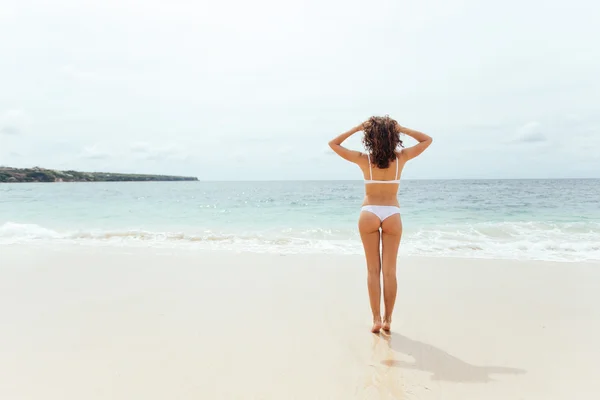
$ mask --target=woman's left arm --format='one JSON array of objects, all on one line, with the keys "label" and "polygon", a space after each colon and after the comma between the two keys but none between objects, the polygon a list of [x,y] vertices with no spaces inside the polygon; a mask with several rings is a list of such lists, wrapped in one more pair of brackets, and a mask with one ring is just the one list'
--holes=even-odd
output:
[{"label": "woman's left arm", "polygon": [[343,158],[351,162],[358,163],[361,156],[361,152],[357,151],[351,150],[341,145],[347,138],[351,136],[355,133],[364,130],[364,123],[361,124],[338,136],[330,141],[329,145],[333,151]]}]

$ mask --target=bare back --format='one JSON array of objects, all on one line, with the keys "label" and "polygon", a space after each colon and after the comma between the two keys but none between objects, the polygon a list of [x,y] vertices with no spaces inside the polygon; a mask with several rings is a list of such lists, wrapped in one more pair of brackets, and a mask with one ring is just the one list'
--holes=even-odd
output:
[{"label": "bare back", "polygon": [[384,169],[380,169],[370,163],[370,157],[366,154],[361,154],[361,159],[358,164],[362,171],[365,181],[365,197],[362,205],[380,205],[399,206],[397,197],[399,186],[399,180],[404,166],[406,162],[406,158],[402,155],[402,151],[396,152],[397,158],[391,162],[388,168]]}]

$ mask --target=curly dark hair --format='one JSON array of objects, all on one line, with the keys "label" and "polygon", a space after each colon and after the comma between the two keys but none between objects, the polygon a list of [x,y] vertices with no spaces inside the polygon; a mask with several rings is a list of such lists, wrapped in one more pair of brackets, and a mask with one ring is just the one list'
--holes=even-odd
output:
[{"label": "curly dark hair", "polygon": [[398,122],[386,115],[382,117],[372,116],[364,125],[364,132],[363,143],[366,149],[371,154],[371,162],[379,168],[382,169],[388,168],[390,164],[396,157],[395,151],[398,146],[402,146],[402,142],[398,128]]}]

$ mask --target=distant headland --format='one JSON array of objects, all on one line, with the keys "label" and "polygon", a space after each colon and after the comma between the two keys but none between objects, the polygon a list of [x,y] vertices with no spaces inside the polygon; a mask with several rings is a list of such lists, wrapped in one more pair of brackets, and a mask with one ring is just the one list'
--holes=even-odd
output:
[{"label": "distant headland", "polygon": [[89,172],[82,172],[70,170],[66,171],[47,169],[37,167],[24,169],[5,167],[0,167],[0,183],[39,182],[110,182],[143,181],[198,181],[197,177],[189,177],[162,175],[131,174],[117,173]]}]

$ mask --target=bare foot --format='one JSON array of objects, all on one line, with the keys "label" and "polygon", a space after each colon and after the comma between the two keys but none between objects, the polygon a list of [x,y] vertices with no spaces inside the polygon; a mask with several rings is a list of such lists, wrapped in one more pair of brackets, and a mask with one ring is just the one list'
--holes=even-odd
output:
[{"label": "bare foot", "polygon": [[381,318],[375,318],[374,321],[373,326],[371,330],[372,333],[379,333],[381,329],[382,325],[382,323]]},{"label": "bare foot", "polygon": [[389,332],[391,329],[391,318],[385,318],[383,321],[382,329],[387,332]]}]

